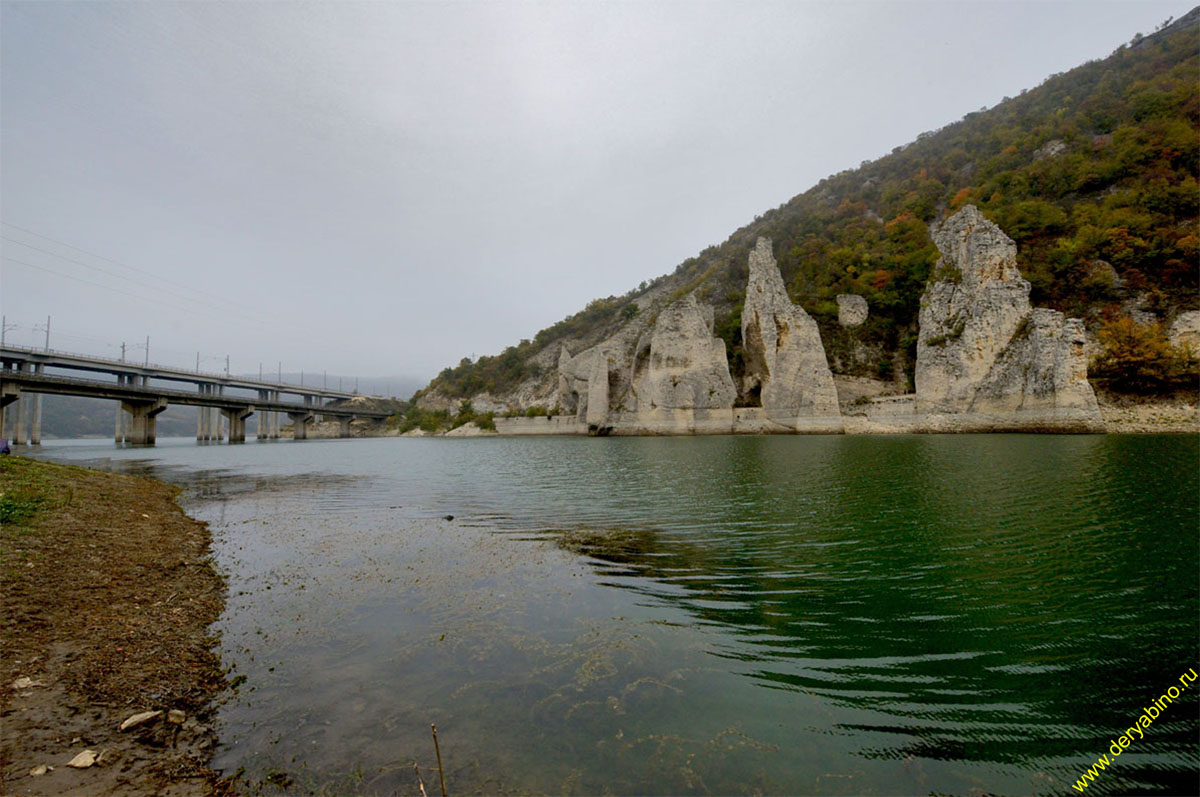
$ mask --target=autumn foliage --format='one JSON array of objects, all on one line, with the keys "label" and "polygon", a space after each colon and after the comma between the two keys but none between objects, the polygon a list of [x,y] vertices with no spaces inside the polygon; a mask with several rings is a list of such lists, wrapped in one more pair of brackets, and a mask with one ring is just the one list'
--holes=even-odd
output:
[{"label": "autumn foliage", "polygon": [[1123,316],[1102,325],[1097,336],[1102,349],[1089,371],[1090,375],[1114,391],[1143,394],[1158,393],[1185,387],[1195,388],[1199,377],[1196,356],[1190,349],[1174,346],[1170,343],[1161,323],[1142,324],[1127,316]]}]

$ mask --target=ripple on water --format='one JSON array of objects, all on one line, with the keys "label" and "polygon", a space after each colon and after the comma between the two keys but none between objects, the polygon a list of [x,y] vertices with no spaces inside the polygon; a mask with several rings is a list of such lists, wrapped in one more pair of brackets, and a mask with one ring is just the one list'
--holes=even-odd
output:
[{"label": "ripple on water", "polygon": [[[453,446],[438,440],[367,440],[348,443],[216,448],[168,445],[149,453],[105,453],[106,464],[182,482],[189,509],[214,523],[218,560],[230,579],[229,608],[220,628],[227,661],[249,679],[225,709],[222,765],[262,778],[274,768],[294,773],[303,789],[414,793],[411,762],[432,773],[427,723],[437,721],[454,791],[561,791],[566,793],[943,792],[1043,793],[1064,790],[1153,697],[1197,662],[1197,440],[1193,437],[1061,437],[1016,435],[876,438],[488,439]],[[1196,792],[1195,702],[1161,718],[1109,783],[1117,791]]]}]

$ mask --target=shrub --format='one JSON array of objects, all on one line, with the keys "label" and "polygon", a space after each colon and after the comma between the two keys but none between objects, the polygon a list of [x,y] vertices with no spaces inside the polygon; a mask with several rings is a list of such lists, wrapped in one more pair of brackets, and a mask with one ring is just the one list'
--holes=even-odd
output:
[{"label": "shrub", "polygon": [[1105,382],[1109,388],[1118,392],[1145,394],[1169,392],[1177,388],[1196,384],[1197,372],[1197,361],[1188,350],[1170,345],[1161,323],[1141,324],[1124,315],[1103,325],[1097,336],[1103,349],[1092,365],[1092,373]]}]

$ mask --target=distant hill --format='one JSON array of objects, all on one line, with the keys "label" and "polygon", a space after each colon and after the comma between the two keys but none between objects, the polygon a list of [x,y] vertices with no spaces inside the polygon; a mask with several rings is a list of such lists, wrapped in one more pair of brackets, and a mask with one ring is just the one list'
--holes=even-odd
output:
[{"label": "distant hill", "polygon": [[[111,400],[82,397],[44,395],[42,430],[44,439],[55,439],[89,437],[111,437],[114,433],[116,409],[116,402]],[[196,431],[196,408],[173,404],[157,417],[156,431],[159,437],[192,436]],[[419,380],[411,377],[393,377],[389,378],[358,378],[358,389],[363,395],[398,396],[410,396],[420,385]],[[331,388],[337,389],[340,378],[343,390],[352,391],[355,387],[355,378],[309,374],[304,375],[305,384],[312,386],[327,384]],[[300,384],[301,374],[283,373],[283,382],[291,384]],[[254,419],[249,422],[251,434],[256,427]],[[241,375],[247,378],[258,378],[256,373]],[[276,375],[272,374],[264,378],[273,379]]]},{"label": "distant hill", "polygon": [[[725,339],[735,383],[742,372],[740,322],[749,253],[759,235],[770,238],[791,297],[817,320],[834,373],[911,378],[919,300],[938,254],[929,237],[929,225],[971,202],[1018,243],[1020,270],[1033,285],[1033,301],[1084,319],[1093,331],[1101,322],[1134,312],[1167,321],[1200,305],[1198,280],[1200,175],[1200,8],[1150,36],[1138,36],[1107,57],[1050,77],[1039,86],[894,149],[889,155],[832,176],[679,265],[674,272],[644,283],[623,296],[596,299],[581,311],[496,355],[448,367],[416,396],[426,407],[484,395],[517,408],[553,402],[555,361],[562,345],[574,353],[602,341],[640,312],[657,312],[666,302],[692,292],[715,308],[715,332]],[[865,324],[850,331],[837,324],[837,294],[856,294],[867,298],[871,312]]]}]

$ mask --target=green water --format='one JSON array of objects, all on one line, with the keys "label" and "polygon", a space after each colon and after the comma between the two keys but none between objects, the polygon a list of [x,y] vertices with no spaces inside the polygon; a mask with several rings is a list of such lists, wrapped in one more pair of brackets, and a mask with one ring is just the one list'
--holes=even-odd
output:
[{"label": "green water", "polygon": [[[216,765],[261,785],[285,772],[291,791],[418,793],[412,762],[417,761],[431,794],[438,791],[429,723],[437,723],[451,793],[715,794],[1076,793],[1070,784],[1185,671],[1199,667],[1200,448],[1196,436],[995,436],[369,440],[202,447],[180,443],[129,452],[78,444],[49,448],[49,454],[151,473],[186,485],[188,511],[214,524],[217,558],[230,580],[229,606],[219,626],[226,659],[247,680],[221,711],[223,746]],[[1196,793],[1199,683],[1174,704],[1087,791]]]}]

